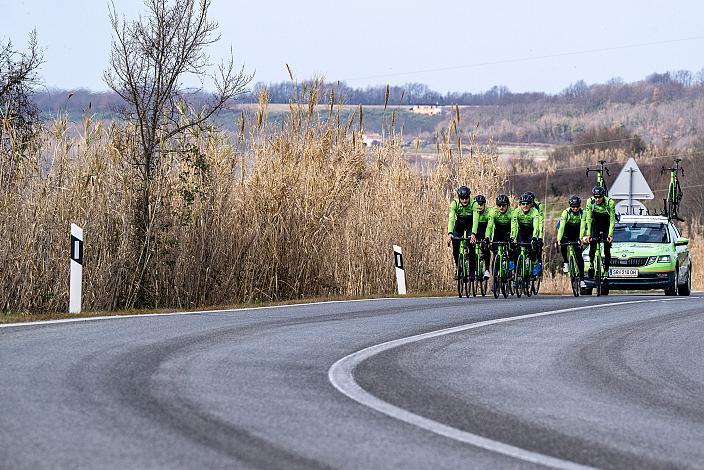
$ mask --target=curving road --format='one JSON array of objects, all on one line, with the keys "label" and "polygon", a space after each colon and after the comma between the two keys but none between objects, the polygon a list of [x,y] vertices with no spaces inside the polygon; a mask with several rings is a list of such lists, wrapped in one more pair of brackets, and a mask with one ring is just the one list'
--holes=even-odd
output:
[{"label": "curving road", "polygon": [[343,302],[179,315],[161,315],[0,327],[0,469],[62,468],[529,468],[590,466],[608,468],[700,468],[704,467],[704,304],[698,297],[615,296],[604,298],[541,297],[516,300],[429,298]]}]

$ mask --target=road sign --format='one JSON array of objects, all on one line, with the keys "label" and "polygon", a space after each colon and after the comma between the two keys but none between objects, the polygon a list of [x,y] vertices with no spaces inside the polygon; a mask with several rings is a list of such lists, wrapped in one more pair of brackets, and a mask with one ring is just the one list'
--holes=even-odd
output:
[{"label": "road sign", "polygon": [[609,197],[616,199],[654,199],[654,195],[642,173],[633,158],[629,158],[621,171],[609,190]]}]

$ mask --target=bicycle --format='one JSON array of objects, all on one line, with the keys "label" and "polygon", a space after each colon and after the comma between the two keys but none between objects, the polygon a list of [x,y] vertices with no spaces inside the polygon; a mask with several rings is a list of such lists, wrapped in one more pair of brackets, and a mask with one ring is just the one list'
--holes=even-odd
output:
[{"label": "bicycle", "polygon": [[476,267],[473,280],[471,281],[472,289],[472,294],[475,298],[478,290],[482,297],[486,295],[488,284],[488,279],[483,278],[485,269],[483,262],[482,249],[485,245],[486,242],[483,240],[474,244],[474,254],[476,261]]},{"label": "bicycle", "polygon": [[468,259],[468,247],[469,237],[459,237],[453,236],[452,239],[460,241],[460,247],[456,272],[457,282],[458,296],[463,298],[463,292],[466,297],[470,296],[469,274]]},{"label": "bicycle", "polygon": [[[531,279],[531,286],[532,294],[534,295],[538,295],[541,284],[543,274],[541,269],[541,271],[537,276],[537,277]],[[542,245],[539,245],[537,249],[542,250]]]},{"label": "bicycle", "polygon": [[507,252],[508,246],[508,242],[492,242],[492,245],[495,245],[497,249],[493,259],[492,268],[493,281],[492,282],[492,290],[495,298],[498,298],[500,293],[505,299],[509,295],[513,295],[513,289],[511,283],[511,273],[508,268],[508,261],[509,263]]},{"label": "bicycle", "polygon": [[514,281],[515,282],[516,294],[519,299],[523,293],[528,297],[532,296],[533,293],[532,288],[532,277],[533,263],[528,253],[527,248],[532,246],[532,243],[518,242],[519,252],[515,268],[516,270]]},{"label": "bicycle", "polygon": [[587,168],[586,173],[587,177],[591,172],[596,173],[596,181],[597,185],[603,187],[606,191],[606,195],[608,195],[608,190],[604,178],[604,171],[609,177],[610,175],[609,168],[605,166],[606,160],[599,160],[600,168]]},{"label": "bicycle", "polygon": [[603,237],[601,236],[595,238],[591,238],[591,241],[596,241],[596,248],[594,258],[594,266],[592,266],[594,273],[594,280],[597,296],[608,295],[608,289],[607,285],[606,274],[603,267],[602,252]]},{"label": "bicycle", "polygon": [[683,195],[678,176],[678,172],[684,177],[684,169],[680,167],[681,159],[674,159],[675,164],[675,168],[666,168],[663,166],[661,170],[661,175],[668,171],[670,172],[670,179],[667,196],[664,200],[664,210],[665,214],[668,218],[683,221],[678,214],[679,206]]},{"label": "bicycle", "polygon": [[566,242],[561,244],[561,246],[566,246],[567,250],[569,269],[570,281],[573,294],[577,298],[580,294],[580,282],[579,269],[575,252],[575,246],[582,245],[578,242]]}]

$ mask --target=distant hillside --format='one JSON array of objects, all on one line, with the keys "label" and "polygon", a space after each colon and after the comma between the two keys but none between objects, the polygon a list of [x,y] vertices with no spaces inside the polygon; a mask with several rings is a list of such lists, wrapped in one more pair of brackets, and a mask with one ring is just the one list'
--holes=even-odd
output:
[{"label": "distant hillside", "polygon": [[[615,79],[603,84],[588,85],[583,82],[574,83],[557,95],[539,92],[514,93],[504,87],[495,87],[483,93],[450,93],[443,95],[421,84],[408,84],[403,86],[352,88],[344,83],[326,83],[320,96],[321,103],[329,102],[331,98],[350,107],[342,107],[346,119],[358,105],[366,106],[364,128],[379,134],[390,122],[391,108],[395,109],[394,122],[408,140],[420,137],[427,141],[434,140],[436,132],[447,125],[453,114],[451,106],[459,105],[461,132],[474,134],[482,141],[493,140],[508,143],[570,144],[578,141],[580,136],[600,128],[615,129],[624,134],[637,135],[645,144],[681,148],[689,147],[704,132],[704,71],[694,74],[686,70],[651,75],[640,81],[628,83]],[[34,99],[44,116],[51,117],[66,111],[72,120],[79,120],[84,113],[107,119],[116,118],[122,101],[113,92],[93,92],[86,90],[54,90],[36,92]],[[235,129],[237,114],[252,107],[242,105],[258,102],[259,93],[266,89],[270,104],[288,103],[297,90],[291,82],[274,84],[256,84],[251,91],[230,104],[228,110],[218,117],[218,123],[229,129]],[[422,115],[411,112],[410,107],[418,104],[430,104],[439,107],[440,113],[435,115]],[[209,97],[203,93],[193,93],[186,97],[195,106]],[[283,107],[269,113],[269,118],[275,120],[285,119],[288,111]],[[385,110],[373,108],[386,103],[390,107]]]}]

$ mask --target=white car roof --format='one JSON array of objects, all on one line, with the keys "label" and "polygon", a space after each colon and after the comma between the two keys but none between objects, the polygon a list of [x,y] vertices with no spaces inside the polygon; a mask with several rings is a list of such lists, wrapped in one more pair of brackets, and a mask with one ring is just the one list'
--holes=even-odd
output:
[{"label": "white car roof", "polygon": [[645,223],[660,223],[667,224],[669,221],[667,217],[661,216],[635,215],[621,215],[618,222],[625,223],[632,223],[636,222]]}]

